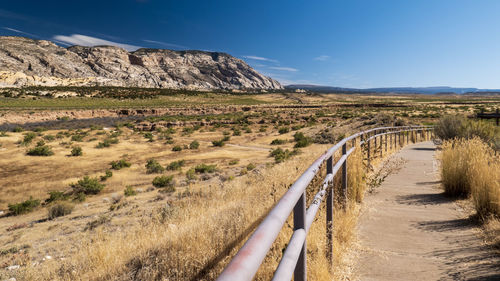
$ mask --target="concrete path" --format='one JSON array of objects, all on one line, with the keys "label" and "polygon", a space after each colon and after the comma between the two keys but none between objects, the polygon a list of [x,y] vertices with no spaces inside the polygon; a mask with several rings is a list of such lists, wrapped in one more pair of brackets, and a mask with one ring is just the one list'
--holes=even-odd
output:
[{"label": "concrete path", "polygon": [[366,197],[365,203],[358,227],[361,243],[361,251],[357,269],[359,280],[500,280],[500,259],[489,249],[483,245],[478,235],[478,231],[456,204],[441,195],[437,162],[434,157],[435,147],[430,141],[406,147],[396,155],[406,161],[402,169],[388,176],[381,186],[376,188],[374,192]]}]

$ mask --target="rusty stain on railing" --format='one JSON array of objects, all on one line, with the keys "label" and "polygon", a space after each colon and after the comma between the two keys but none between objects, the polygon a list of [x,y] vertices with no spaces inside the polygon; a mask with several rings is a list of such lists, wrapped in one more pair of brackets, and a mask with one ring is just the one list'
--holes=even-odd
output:
[{"label": "rusty stain on railing", "polygon": [[[327,194],[327,221],[326,225],[327,245],[327,256],[331,263],[332,259],[333,225],[333,179],[337,172],[342,168],[342,189],[343,207],[347,205],[348,201],[347,194],[347,164],[349,155],[356,149],[356,139],[360,138],[359,144],[367,150],[367,163],[370,164],[371,154],[371,140],[374,140],[374,157],[377,150],[377,137],[380,144],[380,156],[383,155],[383,142],[385,137],[385,152],[387,152],[387,135],[390,135],[390,149],[393,147],[392,138],[394,134],[394,148],[404,146],[406,137],[406,143],[410,142],[410,133],[414,142],[418,137],[417,132],[420,132],[420,139],[428,140],[431,136],[433,127],[429,126],[403,126],[401,127],[386,127],[376,128],[357,133],[341,140],[322,155],[298,178],[270,211],[247,241],[233,258],[218,278],[217,281],[239,281],[252,280],[287,219],[293,210],[294,231],[272,280],[291,280],[293,275],[295,281],[305,281],[307,274],[306,246],[307,234],[322,201]],[[306,210],[306,189],[318,172],[326,160],[327,174],[320,189],[310,206]],[[340,148],[343,154],[337,162],[333,163],[334,155]],[[352,141],[352,147],[347,151],[347,145],[348,141]]]}]

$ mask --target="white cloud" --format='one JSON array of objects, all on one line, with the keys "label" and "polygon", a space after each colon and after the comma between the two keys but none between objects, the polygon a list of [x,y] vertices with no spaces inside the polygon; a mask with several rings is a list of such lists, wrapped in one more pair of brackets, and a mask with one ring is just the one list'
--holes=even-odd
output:
[{"label": "white cloud", "polygon": [[142,41],[153,44],[155,44],[171,48],[184,49],[188,49],[188,47],[181,45],[169,43],[163,42],[158,41],[150,40],[143,39]]},{"label": "white cloud", "polygon": [[57,35],[53,36],[53,40],[72,45],[90,46],[94,46],[107,45],[116,46],[124,49],[128,51],[133,51],[143,47],[127,44],[119,43],[98,38],[79,34],[72,34],[71,36]]},{"label": "white cloud", "polygon": [[270,69],[282,71],[296,72],[299,70],[294,68],[288,67],[269,67]]},{"label": "white cloud", "polygon": [[327,55],[320,55],[322,56],[315,57],[314,60],[319,61],[326,61],[330,59],[331,57]]},{"label": "white cloud", "polygon": [[247,55],[249,56],[243,56],[243,58],[244,58],[253,60],[264,61],[270,62],[277,63],[279,62],[276,60],[263,57],[257,56]]},{"label": "white cloud", "polygon": [[38,38],[38,36],[34,34],[29,33],[16,29],[8,27],[2,27],[3,29],[13,32],[21,34],[24,34],[29,36]]}]

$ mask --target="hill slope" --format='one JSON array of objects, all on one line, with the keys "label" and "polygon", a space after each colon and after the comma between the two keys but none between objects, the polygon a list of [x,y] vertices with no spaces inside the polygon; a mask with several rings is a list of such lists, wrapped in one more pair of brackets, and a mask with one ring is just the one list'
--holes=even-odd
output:
[{"label": "hill slope", "polygon": [[140,49],[133,52],[129,52],[121,48],[112,46],[102,46],[90,47],[74,46],[67,48],[61,47],[49,41],[31,39],[22,37],[2,36],[0,40],[0,86],[4,87],[41,85],[46,86],[90,86],[94,85],[107,86],[188,89],[282,89],[280,83],[257,72],[243,61],[225,53],[197,51],[178,51],[155,49]]}]

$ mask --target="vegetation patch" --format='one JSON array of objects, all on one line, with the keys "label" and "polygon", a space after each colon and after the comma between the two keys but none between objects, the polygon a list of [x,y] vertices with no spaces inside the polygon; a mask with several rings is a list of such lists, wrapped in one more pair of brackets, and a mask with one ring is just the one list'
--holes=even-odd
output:
[{"label": "vegetation patch", "polygon": [[14,215],[18,215],[27,213],[32,211],[37,207],[40,205],[40,200],[31,198],[27,200],[19,203],[13,204],[9,204],[8,207],[10,214]]},{"label": "vegetation patch", "polygon": [[74,183],[69,186],[73,188],[74,193],[78,194],[81,193],[88,195],[97,194],[104,189],[105,185],[100,183],[98,179],[96,178],[91,178],[87,176],[86,176],[82,179],[81,179],[76,183]]}]

